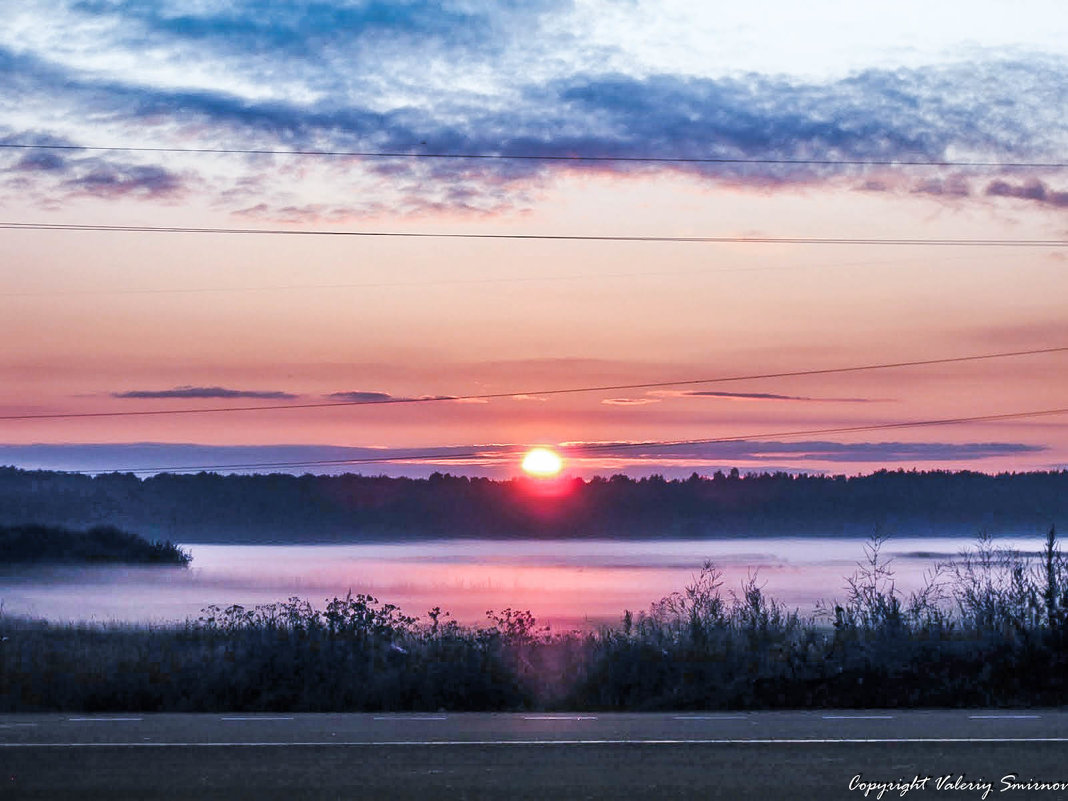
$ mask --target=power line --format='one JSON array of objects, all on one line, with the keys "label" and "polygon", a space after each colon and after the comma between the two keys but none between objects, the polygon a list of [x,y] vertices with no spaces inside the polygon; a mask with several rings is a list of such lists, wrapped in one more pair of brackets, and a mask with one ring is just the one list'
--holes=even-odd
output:
[{"label": "power line", "polygon": [[228,287],[168,287],[133,289],[101,289],[34,291],[0,293],[0,298],[123,295],[192,294],[255,292],[332,290],[341,289],[415,288],[434,286],[502,284],[637,278],[660,276],[698,277],[717,274],[761,272],[811,268],[824,266],[833,268],[888,263],[884,261],[835,263],[823,265],[774,266],[722,268],[703,270],[685,270],[595,273],[560,275],[519,276],[469,279],[442,279],[426,281],[271,285]]},{"label": "power line", "polygon": [[813,159],[726,157],[681,157],[545,154],[520,154],[453,152],[360,151],[356,150],[240,148],[151,147],[145,146],[95,146],[89,145],[0,143],[0,148],[139,153],[171,153],[237,155],[269,155],[315,157],[340,157],[402,159],[567,162],[604,162],[668,164],[837,166],[904,166],[927,167],[1012,168],[1068,168],[1067,162],[1030,162],[929,160],[907,159]]},{"label": "power line", "polygon": [[640,389],[649,389],[780,378],[823,375],[990,360],[1066,352],[1068,346],[922,360],[913,360],[853,366],[669,381],[575,387],[558,389],[460,395],[408,397],[309,403],[129,411],[28,414],[0,416],[0,421],[50,419],[155,416],[178,414],[199,414],[360,406],[431,403],[449,401],[488,400],[522,396],[543,396]]},{"label": "power line", "polygon": [[195,234],[348,237],[377,238],[415,238],[438,239],[553,241],[737,244],[850,245],[884,246],[1009,247],[1040,247],[1055,248],[1068,247],[1068,240],[1006,239],[890,238],[778,237],[740,236],[673,236],[521,234],[453,233],[397,231],[370,231],[313,229],[309,230],[242,228],[42,223],[0,221],[0,229],[11,230]]},{"label": "power line", "polygon": [[[712,438],[634,442],[596,443],[581,446],[572,450],[561,448],[565,453],[573,458],[592,453],[608,452],[623,449],[658,448],[703,445],[804,436],[851,433],[1000,421],[1068,414],[1068,407],[1051,409],[973,416],[842,427],[784,431]],[[134,473],[154,473],[214,470],[247,470],[251,469],[319,466],[339,466],[367,464],[452,461],[506,457],[513,458],[523,451],[517,450],[490,452],[484,449],[459,453],[443,454],[428,452],[394,456],[372,457],[353,459],[206,465],[128,469],[117,469],[109,472]],[[94,469],[69,472],[101,472]]]},{"label": "power line", "polygon": [[[101,296],[108,295],[145,295],[192,294],[334,290],[340,289],[419,288],[431,286],[478,285],[641,278],[658,276],[695,277],[733,273],[749,273],[827,268],[834,269],[846,267],[899,264],[898,260],[867,260],[843,262],[823,262],[812,264],[787,265],[783,264],[751,267],[730,267],[694,270],[658,270],[654,271],[529,275],[502,277],[463,279],[437,279],[427,281],[268,285],[220,287],[205,286],[195,287],[166,287],[125,289],[115,288],[23,291],[19,292],[0,292],[0,298]],[[948,257],[949,260],[967,257]]]}]

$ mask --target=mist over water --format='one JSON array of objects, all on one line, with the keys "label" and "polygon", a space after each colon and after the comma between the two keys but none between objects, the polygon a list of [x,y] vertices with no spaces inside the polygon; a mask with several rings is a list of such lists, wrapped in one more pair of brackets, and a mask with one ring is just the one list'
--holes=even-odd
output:
[{"label": "mist over water", "polygon": [[[531,611],[541,623],[564,629],[618,622],[625,609],[637,611],[673,591],[682,590],[708,559],[724,571],[723,593],[736,592],[751,573],[755,575],[767,594],[808,615],[817,601],[844,597],[846,580],[865,559],[865,540],[820,538],[748,538],[710,540],[584,541],[517,541],[449,540],[399,544],[305,545],[183,545],[193,556],[192,568],[130,567],[45,567],[10,569],[0,573],[0,599],[4,613],[67,621],[169,622],[195,618],[207,604],[252,606],[298,595],[317,605],[348,592],[370,594],[417,617],[438,605],[463,624],[484,623],[486,611],[508,608]],[[889,539],[880,552],[891,561],[896,586],[906,594],[923,584],[925,574],[974,545],[974,539],[925,537]],[[997,539],[998,546],[1034,552],[1042,544],[1038,537]]]}]

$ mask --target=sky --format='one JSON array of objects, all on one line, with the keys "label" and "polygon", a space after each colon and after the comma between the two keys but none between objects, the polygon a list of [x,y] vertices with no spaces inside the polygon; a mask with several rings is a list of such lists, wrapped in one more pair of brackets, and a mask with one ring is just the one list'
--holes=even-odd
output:
[{"label": "sky", "polygon": [[[843,2],[708,4],[677,2],[316,2],[312,0],[36,0],[0,7],[0,222],[0,268],[0,464],[90,471],[276,464],[293,471],[513,476],[523,448],[558,445],[573,475],[785,470],[855,474],[881,468],[1019,470],[1068,468],[1068,414],[914,427],[899,424],[1068,408],[1068,352],[852,372],[569,393],[557,390],[730,378],[1068,347],[1068,168],[1068,18],[1060,2]],[[306,232],[287,234],[42,229],[21,224]],[[282,405],[302,408],[152,415],[116,413]],[[1029,246],[903,244],[901,240],[1027,241]],[[412,158],[354,153],[492,156],[496,158]],[[444,238],[323,234],[447,234]],[[573,239],[625,236],[655,241]]]}]

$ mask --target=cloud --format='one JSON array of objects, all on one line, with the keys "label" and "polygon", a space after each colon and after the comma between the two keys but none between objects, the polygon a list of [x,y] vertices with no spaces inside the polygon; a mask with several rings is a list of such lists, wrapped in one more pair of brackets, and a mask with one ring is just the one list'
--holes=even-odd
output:
[{"label": "cloud", "polygon": [[309,59],[356,42],[394,41],[435,42],[454,50],[480,50],[503,46],[499,39],[517,24],[571,4],[565,0],[502,0],[488,7],[477,3],[441,2],[434,0],[403,0],[396,2],[325,3],[312,0],[238,0],[221,4],[204,3],[173,6],[129,0],[118,2],[87,0],[73,4],[77,11],[101,20],[120,21],[136,31],[131,38],[142,43],[146,38],[160,44],[195,43],[222,55],[247,55],[251,53],[268,53],[277,58]]},{"label": "cloud", "polygon": [[862,398],[823,398],[785,395],[768,393],[741,393],[717,391],[689,391],[680,393],[681,396],[690,397],[706,397],[736,400],[757,400],[829,403],[862,403],[879,402],[872,399]]},{"label": "cloud", "polygon": [[[360,213],[489,212],[530,204],[538,181],[569,170],[644,174],[658,169],[689,173],[711,182],[766,188],[844,179],[869,191],[898,191],[886,168],[754,163],[762,159],[928,160],[973,159],[1053,160],[1063,149],[1061,78],[1068,67],[1059,57],[1029,54],[907,69],[874,69],[819,81],[749,73],[724,76],[606,73],[593,68],[595,53],[556,29],[539,47],[550,75],[532,74],[529,42],[561,4],[315,3],[243,2],[175,8],[130,1],[78,3],[66,9],[73,32],[68,50],[0,47],[0,76],[8,96],[0,111],[9,141],[84,141],[87,118],[113,139],[143,144],[509,155],[713,158],[728,162],[660,165],[516,160],[362,159],[294,160],[267,156],[228,157],[233,169],[216,171],[193,159],[182,173],[148,153],[123,163],[36,151],[7,155],[10,169],[45,182],[52,173],[70,173],[48,192],[75,191],[101,197],[138,196],[156,200],[195,186],[231,210],[267,218],[340,220]],[[957,199],[973,196],[967,172],[899,186],[906,193]],[[1068,199],[1039,181],[1018,185],[996,179],[985,194],[1024,198],[1060,208]],[[95,45],[140,66],[137,70],[90,69],[69,54]],[[336,199],[300,197],[303,174],[335,182]],[[234,194],[250,178],[263,180],[253,203]]]},{"label": "cloud", "polygon": [[[978,343],[983,347],[993,347],[1017,350],[1048,347],[1050,343],[1059,343],[1068,342],[1068,321],[1063,314],[1052,313],[1047,315],[1032,315],[1025,321],[996,324],[978,324],[962,331],[964,341],[971,343]],[[1013,364],[1013,375],[1023,375],[1029,373],[1036,375],[1048,375],[1050,367],[1043,361],[1033,362],[1029,361]],[[1009,370],[1008,365],[1000,367],[999,372],[1004,376]]]},{"label": "cloud", "polygon": [[[160,166],[139,164],[119,159],[85,155],[85,151],[20,148],[5,152],[12,163],[0,172],[37,179],[41,187],[50,194],[63,199],[80,196],[113,199],[132,197],[155,200],[179,196],[187,189],[187,178],[174,171]],[[0,136],[0,144],[25,145],[29,144],[69,146],[69,142],[55,137],[30,134]]]},{"label": "cloud", "polygon": [[677,445],[654,443],[569,443],[565,453],[572,456],[584,456],[595,459],[620,459],[637,462],[661,459],[674,461],[713,462],[786,460],[799,463],[816,461],[877,463],[973,460],[1041,452],[1046,447],[1014,443],[918,443],[884,442],[839,443],[820,441],[781,442],[777,441],[736,441],[717,443],[686,443]]},{"label": "cloud", "polygon": [[513,446],[490,444],[411,449],[317,445],[252,445],[248,446],[139,442],[140,443],[0,445],[0,464],[13,464],[29,469],[71,470],[88,472],[180,470],[214,469],[220,472],[234,472],[226,466],[265,464],[259,471],[299,473],[311,472],[324,473],[355,472],[426,477],[435,470],[486,476],[494,472],[493,462],[503,453],[515,451]]},{"label": "cloud", "polygon": [[[303,445],[222,446],[187,443],[149,443],[0,445],[0,464],[10,464],[29,469],[48,469],[92,472],[214,469],[220,472],[247,472],[257,468],[240,466],[264,464],[258,471],[334,473],[347,472],[424,477],[436,472],[503,478],[515,474],[517,457],[523,446],[497,443],[420,448],[399,448]],[[749,463],[753,469],[809,470],[814,463],[925,463],[1015,456],[1046,450],[1039,447],[1010,443],[900,443],[758,442],[753,441],[682,446],[655,446],[631,447],[631,443],[573,443],[560,449],[574,472],[589,475],[623,471],[633,474],[661,473],[687,475],[696,468]],[[589,459],[588,463],[571,461],[582,456]]]},{"label": "cloud", "polygon": [[943,178],[939,177],[921,181],[915,184],[912,191],[917,194],[923,194],[948,198],[966,198],[972,195],[971,186],[963,176],[957,175]]},{"label": "cloud", "polygon": [[55,172],[64,170],[67,165],[65,159],[51,151],[44,150],[28,151],[11,169],[17,172]]},{"label": "cloud", "polygon": [[891,191],[892,187],[887,181],[875,178],[863,180],[856,188],[858,191],[878,193]]},{"label": "cloud", "polygon": [[384,403],[409,403],[425,401],[451,401],[457,403],[472,403],[481,404],[488,403],[488,399],[478,398],[465,398],[448,395],[396,396],[384,392],[371,391],[343,391],[331,393],[325,397],[331,400],[349,403],[363,404]]},{"label": "cloud", "polygon": [[217,386],[208,387],[182,386],[167,390],[135,390],[112,393],[112,397],[132,399],[157,399],[170,398],[193,399],[226,399],[241,398],[283,400],[296,398],[299,396],[281,391],[236,390]]},{"label": "cloud", "polygon": [[[711,79],[664,75],[641,79],[628,76],[575,77],[556,85],[559,98],[572,109],[571,119],[598,119],[608,134],[599,137],[625,155],[638,155],[638,149],[692,156],[805,159],[946,160],[950,152],[989,153],[1001,158],[1035,152],[1054,153],[1056,133],[1061,127],[1052,108],[1036,109],[1037,118],[1019,118],[1020,102],[1014,95],[1023,85],[1033,87],[1045,100],[1056,101],[1060,90],[1036,83],[1053,77],[1052,66],[1041,61],[1010,60],[907,70],[869,70],[835,81],[811,84],[763,76]],[[740,165],[727,172],[763,173],[768,180],[812,177],[829,171],[819,165],[796,167]],[[705,173],[723,174],[723,167],[694,167]],[[992,95],[1004,98],[1008,103],[974,101]],[[1053,127],[1042,132],[1035,124],[1039,117]]]},{"label": "cloud", "polygon": [[106,198],[112,198],[132,195],[154,199],[178,194],[182,188],[182,181],[176,174],[157,166],[147,166],[125,165],[103,162],[99,162],[95,167],[87,170],[80,170],[78,176],[67,179],[62,185],[77,193]]},{"label": "cloud", "polygon": [[1021,184],[1013,184],[1004,180],[995,180],[988,184],[985,191],[986,195],[992,197],[1007,197],[1033,201],[1058,208],[1068,208],[1068,191],[1056,191],[1049,188],[1046,184],[1039,180],[1034,180]]},{"label": "cloud", "polygon": [[604,399],[600,402],[605,405],[622,406],[641,406],[660,402],[659,398],[613,398],[609,399]]},{"label": "cloud", "polygon": [[396,399],[388,393],[371,391],[347,391],[330,393],[327,397],[332,400],[357,403],[373,403],[394,400]]}]

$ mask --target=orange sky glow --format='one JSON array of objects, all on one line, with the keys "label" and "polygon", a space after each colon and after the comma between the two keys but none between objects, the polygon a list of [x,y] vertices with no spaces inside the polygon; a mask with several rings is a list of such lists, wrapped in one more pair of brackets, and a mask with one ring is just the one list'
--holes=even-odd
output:
[{"label": "orange sky glow", "polygon": [[[906,30],[793,70],[772,60],[739,73],[717,62],[679,64],[666,46],[675,19],[668,11],[644,39],[636,34],[649,10],[608,22],[571,8],[586,43],[557,41],[551,12],[531,23],[486,11],[504,43],[493,55],[474,49],[458,34],[422,40],[391,31],[393,94],[344,71],[279,48],[279,60],[294,59],[289,82],[273,83],[255,50],[235,40],[212,48],[150,18],[125,21],[145,42],[170,43],[129,74],[130,50],[73,5],[56,3],[71,30],[68,47],[54,50],[59,24],[23,13],[0,43],[20,81],[18,102],[0,102],[0,142],[41,144],[41,150],[1,151],[0,218],[14,222],[378,232],[877,239],[1043,240],[1042,247],[493,240],[0,229],[0,464],[92,470],[216,465],[275,460],[271,448],[306,445],[298,470],[318,471],[315,448],[379,449],[385,461],[347,467],[358,472],[424,474],[433,469],[503,477],[519,474],[519,455],[534,443],[558,446],[570,475],[710,472],[727,468],[857,473],[882,468],[1019,470],[1068,468],[1068,414],[915,428],[877,428],[900,423],[1047,410],[1068,406],[1068,352],[954,364],[655,388],[540,395],[555,390],[834,368],[1068,346],[1067,176],[1064,169],[867,165],[838,167],[437,163],[209,153],[49,152],[43,135],[76,144],[208,148],[389,150],[576,151],[564,138],[604,154],[1007,162],[1063,160],[1068,137],[1062,119],[1036,94],[1067,56],[1054,37],[1025,42],[985,5],[973,12],[975,52],[948,37],[893,61]],[[491,399],[153,416],[102,416],[117,412],[290,404],[307,406],[345,399],[511,394]],[[904,106],[881,117],[884,73],[910,92],[930,129],[907,142]],[[748,448],[712,443],[703,451],[584,450],[583,444],[731,439],[764,444]],[[449,64],[450,47],[464,52],[441,91],[414,79],[425,55]],[[659,99],[692,109],[689,125],[657,127]],[[393,460],[399,449],[475,451],[473,458]],[[182,58],[201,49],[218,76],[179,74]],[[734,103],[768,117],[748,128],[723,129]],[[562,55],[526,77],[519,63],[558,47]],[[1008,63],[998,49],[1024,42],[1036,56]],[[1006,97],[1022,106],[1002,119],[989,110]],[[703,17],[691,25],[713,39],[728,36]],[[808,124],[786,131],[794,101]],[[522,45],[516,31],[532,26],[542,36]],[[129,449],[137,442],[161,445],[149,457]],[[971,73],[990,96],[975,100]],[[151,117],[128,99],[153,101]],[[177,447],[201,446],[199,462]]]}]

